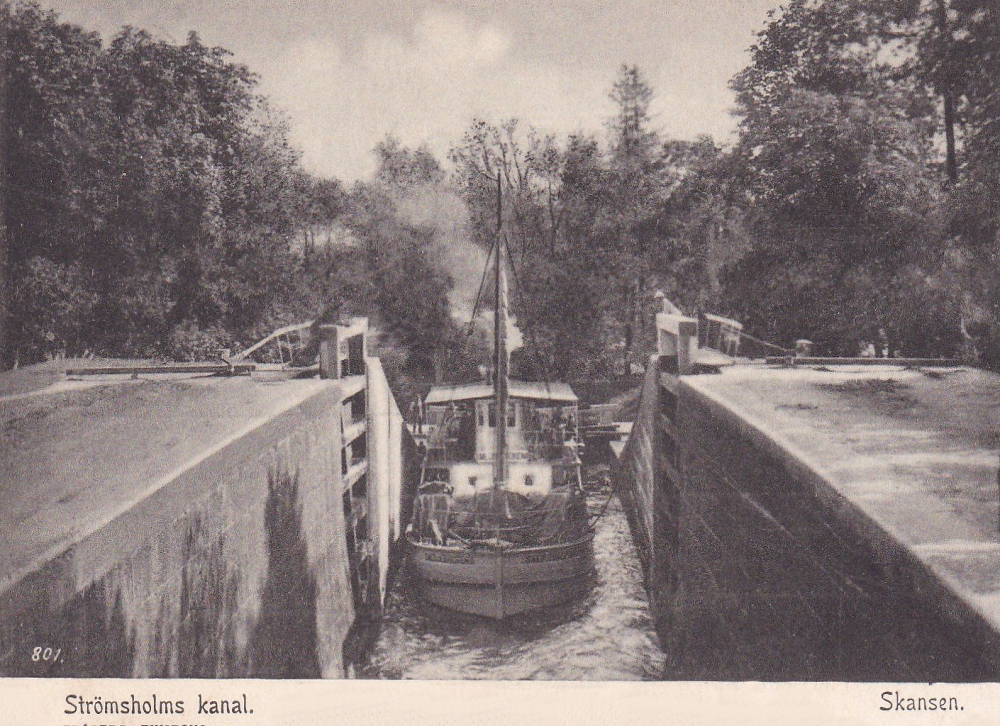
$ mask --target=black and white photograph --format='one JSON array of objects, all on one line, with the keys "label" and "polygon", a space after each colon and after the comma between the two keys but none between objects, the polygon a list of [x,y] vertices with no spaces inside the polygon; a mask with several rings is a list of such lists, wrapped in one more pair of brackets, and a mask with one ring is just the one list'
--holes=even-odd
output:
[{"label": "black and white photograph", "polygon": [[[285,724],[252,684],[327,682],[402,682],[500,682],[516,702],[531,681],[645,683],[641,692],[668,704],[670,684],[722,695],[726,688],[862,685],[859,711],[876,724],[904,712],[930,723],[995,723],[1000,711],[969,696],[1000,681],[1000,5],[991,0],[0,0],[0,682],[46,689],[33,724]],[[826,706],[803,719],[837,718]]]}]

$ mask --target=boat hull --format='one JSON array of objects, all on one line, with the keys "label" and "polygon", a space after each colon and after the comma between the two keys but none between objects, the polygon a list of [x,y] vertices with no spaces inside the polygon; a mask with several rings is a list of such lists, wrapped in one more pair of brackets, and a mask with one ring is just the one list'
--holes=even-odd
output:
[{"label": "boat hull", "polygon": [[588,587],[588,577],[593,569],[593,533],[571,543],[545,546],[501,549],[486,548],[478,549],[440,546],[410,541],[410,559],[421,582],[424,597],[433,603],[458,611],[498,619],[571,601],[583,595]]}]

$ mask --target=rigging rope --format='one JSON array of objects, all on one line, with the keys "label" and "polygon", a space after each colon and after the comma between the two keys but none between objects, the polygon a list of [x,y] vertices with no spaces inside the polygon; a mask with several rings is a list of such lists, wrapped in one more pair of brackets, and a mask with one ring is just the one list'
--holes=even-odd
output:
[{"label": "rigging rope", "polygon": [[608,496],[597,515],[589,522],[589,526],[592,527],[596,526],[597,522],[605,515],[611,501],[617,493],[617,486],[615,483],[613,478],[609,476],[608,481],[611,490]]},{"label": "rigging rope", "polygon": [[478,313],[484,287],[493,253],[496,248],[495,242],[490,246],[485,263],[482,277],[480,282],[475,301],[474,306],[470,319],[468,329],[467,336],[471,336],[474,329],[474,321]]},{"label": "rigging rope", "polygon": [[[551,387],[547,363],[541,357],[540,350],[535,337],[533,328],[528,325],[528,334],[533,354],[541,370],[543,381],[545,385],[547,395],[551,396]],[[526,308],[522,287],[515,263],[513,254],[510,247],[509,241],[504,236],[504,243],[508,252],[512,274],[515,284],[515,290],[522,308]],[[579,431],[579,423],[577,420],[576,425]]]}]

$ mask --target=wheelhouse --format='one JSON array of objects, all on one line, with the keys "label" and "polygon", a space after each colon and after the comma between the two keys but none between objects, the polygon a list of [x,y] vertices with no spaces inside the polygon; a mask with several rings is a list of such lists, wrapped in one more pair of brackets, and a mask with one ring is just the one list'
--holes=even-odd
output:
[{"label": "wheelhouse", "polygon": [[[571,482],[578,472],[578,400],[569,385],[510,381],[506,417],[506,448],[509,470],[505,488],[532,498],[549,494],[552,489]],[[424,482],[446,484],[456,498],[469,497],[493,487],[494,465],[498,413],[492,387],[484,384],[433,387],[425,399],[421,434],[427,448]]]}]

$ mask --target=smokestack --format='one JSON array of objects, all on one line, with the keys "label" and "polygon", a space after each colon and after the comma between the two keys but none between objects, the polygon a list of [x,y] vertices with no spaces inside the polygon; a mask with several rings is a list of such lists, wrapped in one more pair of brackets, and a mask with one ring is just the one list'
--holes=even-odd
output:
[{"label": "smokestack", "polygon": [[442,361],[443,350],[437,349],[434,353],[433,359],[434,375],[435,384],[440,384],[444,382],[443,359]]}]

